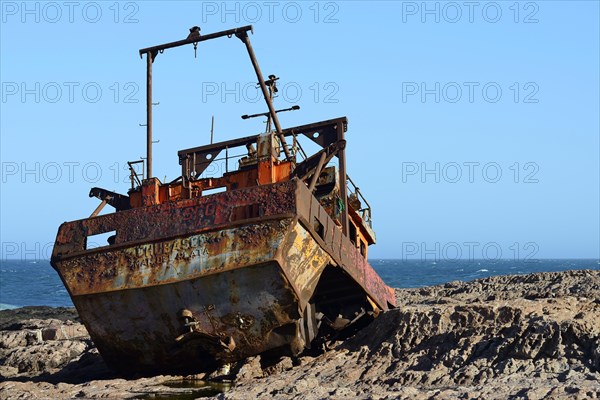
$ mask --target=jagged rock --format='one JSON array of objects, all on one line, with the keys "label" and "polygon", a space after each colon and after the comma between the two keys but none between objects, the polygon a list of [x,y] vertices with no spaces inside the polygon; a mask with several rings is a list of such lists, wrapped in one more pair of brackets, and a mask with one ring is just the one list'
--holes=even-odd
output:
[{"label": "jagged rock", "polygon": [[219,381],[232,379],[232,375],[233,371],[232,368],[232,364],[228,363],[227,363],[222,365],[222,366],[211,372],[207,375],[207,379],[210,380]]},{"label": "jagged rock", "polygon": [[63,321],[67,321],[67,320],[79,322],[79,317],[75,309],[75,308],[60,307],[34,306],[29,306],[11,310],[4,310],[0,311],[0,330],[7,330],[14,329],[12,326],[20,323],[25,320],[40,319],[47,320],[51,319]]},{"label": "jagged rock", "polygon": [[266,375],[270,375],[285,371],[293,368],[293,360],[289,357],[281,357],[277,362],[272,365],[265,368],[259,376]]},{"label": "jagged rock", "polygon": [[[600,328],[600,275],[599,271],[569,271],[560,273],[543,273],[521,276],[492,277],[469,283],[455,282],[435,287],[397,290],[399,308],[383,314],[370,325],[333,350],[312,360],[304,360],[293,369],[250,382],[240,382],[235,390],[225,393],[223,398],[236,398],[251,386],[254,393],[265,395],[282,380],[294,386],[283,397],[295,397],[302,393],[313,397],[309,386],[333,382],[337,387],[351,390],[356,396],[391,398],[534,398],[561,398],[569,396],[576,398],[595,398],[600,396],[599,348]],[[566,390],[569,385],[579,392]],[[319,382],[307,380],[311,376]]]},{"label": "jagged rock", "polygon": [[19,372],[18,368],[6,365],[0,365],[0,377],[9,378],[17,376]]},{"label": "jagged rock", "polygon": [[20,373],[32,373],[48,371],[54,369],[64,366],[70,361],[76,358],[88,349],[89,345],[82,341],[74,341],[66,340],[64,341],[57,341],[50,344],[46,344],[32,345],[15,349],[7,354],[3,360],[3,364],[17,368]]},{"label": "jagged rock", "polygon": [[260,355],[255,357],[250,357],[243,361],[239,370],[237,373],[236,378],[239,381],[250,381],[256,378],[263,376],[263,372],[261,368],[260,359]]}]

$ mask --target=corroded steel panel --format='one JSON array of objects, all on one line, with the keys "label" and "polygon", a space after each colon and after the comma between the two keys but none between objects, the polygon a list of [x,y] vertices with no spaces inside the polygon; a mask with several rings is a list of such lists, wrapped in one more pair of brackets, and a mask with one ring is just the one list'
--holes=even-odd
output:
[{"label": "corroded steel panel", "polygon": [[[238,226],[233,228],[114,250],[109,249],[55,262],[94,341],[108,362],[118,369],[172,371],[175,365],[189,369],[188,360],[204,366],[214,360],[236,360],[271,349],[288,346],[291,352],[299,352],[305,345],[298,328],[303,307],[311,296],[323,269],[333,261],[307,230],[295,220],[290,218]],[[178,313],[183,309],[190,310],[197,324],[180,343],[175,339],[186,332]],[[223,342],[235,344],[233,350],[223,346]]]},{"label": "corroded steel panel", "polygon": [[267,219],[272,216],[295,213],[294,190],[296,185],[291,181],[283,183],[225,192],[203,197],[166,203],[150,207],[142,207],[120,212],[62,224],[59,230],[53,252],[53,260],[74,253],[85,251],[86,237],[116,230],[115,245],[121,245],[131,242],[149,242],[198,232],[202,230],[215,229],[230,224],[235,208],[242,206],[260,205],[260,217]]},{"label": "corroded steel panel", "polygon": [[233,228],[203,233],[165,241],[140,244],[135,246],[99,252],[94,252],[78,257],[55,262],[72,295],[80,295],[127,289],[133,289],[191,279],[201,276],[265,262],[273,259],[286,234],[292,220],[288,219],[240,226]]},{"label": "corroded steel panel", "polygon": [[300,301],[300,307],[302,310],[312,295],[320,277],[321,273],[327,265],[335,265],[334,261],[305,228],[300,223],[295,223],[290,227],[290,231],[282,247],[279,257],[282,268],[288,280],[294,289]]},{"label": "corroded steel panel", "polygon": [[[74,296],[73,300],[94,342],[109,365],[116,369],[130,373],[135,371],[175,373],[179,370],[187,372],[204,368],[215,360],[232,361],[292,343],[296,337],[295,323],[299,317],[296,299],[276,263],[267,264],[239,269],[170,284],[81,296]],[[194,334],[176,341],[187,330],[179,316],[182,309],[190,310],[197,324]],[[218,344],[218,338],[232,338],[236,346],[232,351]]]},{"label": "corroded steel panel", "polygon": [[[358,283],[381,309],[385,310],[396,304],[394,290],[386,285],[373,269],[357,247],[338,229],[324,229],[322,239],[313,228],[314,221],[316,217],[324,227],[333,227],[335,223],[325,211],[318,201],[303,184],[298,184],[296,190],[297,204],[307,203],[311,204],[306,215],[307,208],[303,206],[298,207],[298,216],[303,225],[307,227],[328,253],[336,263]],[[331,247],[328,243],[332,243]]]}]

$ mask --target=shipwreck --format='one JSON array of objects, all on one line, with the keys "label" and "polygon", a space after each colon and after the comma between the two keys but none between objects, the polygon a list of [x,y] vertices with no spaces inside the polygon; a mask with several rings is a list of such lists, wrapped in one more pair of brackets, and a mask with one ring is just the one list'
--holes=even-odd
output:
[{"label": "shipwreck", "polygon": [[[139,50],[140,57],[147,57],[147,158],[130,163],[131,189],[125,195],[94,187],[89,194],[102,202],[88,218],[61,224],[50,262],[63,281],[82,320],[105,361],[111,367],[122,372],[169,373],[197,370],[259,354],[298,354],[324,340],[364,325],[395,304],[394,291],[387,286],[368,263],[368,246],[375,243],[370,206],[348,176],[345,157],[347,118],[343,117],[282,129],[277,112],[299,109],[275,110],[273,103],[278,78],[273,75],[264,80],[248,36],[252,25],[204,35],[194,26],[186,39]],[[181,176],[171,182],[161,182],[152,172],[152,69],[155,59],[167,49],[192,44],[195,49],[202,41],[234,36],[242,41],[248,51],[268,112],[242,117],[266,117],[268,129],[263,133],[178,151]],[[207,168],[218,161],[226,166],[221,176],[208,176]],[[90,246],[92,236],[109,233],[108,240],[99,247]],[[314,142],[319,150],[310,156],[303,151],[301,141]],[[99,214],[106,204],[114,208],[114,212]],[[235,169],[228,167],[239,152],[244,155],[234,160]]]}]

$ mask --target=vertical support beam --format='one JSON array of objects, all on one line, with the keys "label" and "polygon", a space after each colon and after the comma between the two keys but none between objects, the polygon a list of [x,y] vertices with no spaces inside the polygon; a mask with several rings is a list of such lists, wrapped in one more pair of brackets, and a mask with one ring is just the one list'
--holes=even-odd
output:
[{"label": "vertical support beam", "polygon": [[275,126],[279,138],[283,147],[287,162],[288,161],[292,161],[292,157],[287,146],[276,112],[270,97],[259,66],[249,39],[247,32],[245,31],[236,34],[236,36],[245,44],[257,77],[272,120]]},{"label": "vertical support beam", "polygon": [[150,50],[146,53],[147,59],[147,79],[146,86],[147,94],[146,98],[147,118],[147,141],[146,145],[147,155],[147,174],[146,179],[152,178],[152,74],[153,54]]},{"label": "vertical support beam", "polygon": [[[349,231],[348,220],[348,205],[347,201],[348,197],[346,164],[345,155],[345,146],[338,152],[339,168],[340,194],[343,206],[343,209],[341,215],[342,232],[347,236]],[[337,142],[345,140],[344,135],[344,122],[338,122],[336,127],[337,131]]]}]

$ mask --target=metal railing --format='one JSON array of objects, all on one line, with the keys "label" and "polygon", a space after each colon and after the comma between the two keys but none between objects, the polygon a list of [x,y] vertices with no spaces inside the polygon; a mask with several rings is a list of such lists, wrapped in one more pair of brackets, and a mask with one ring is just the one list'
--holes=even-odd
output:
[{"label": "metal railing", "polygon": [[367,224],[372,229],[372,213],[370,204],[368,202],[357,186],[347,174],[347,181],[352,185],[347,187],[351,192],[350,196],[354,193],[360,201],[361,199],[365,206],[362,206],[356,211]]},{"label": "metal railing", "polygon": [[[137,182],[137,186],[141,186],[144,179],[144,172],[145,170],[144,165],[145,163],[143,159],[142,160],[132,161],[128,161],[127,163],[130,171],[131,189],[135,188]],[[135,164],[139,164],[141,163],[142,165],[141,180],[139,175],[136,171],[134,167]]]}]

